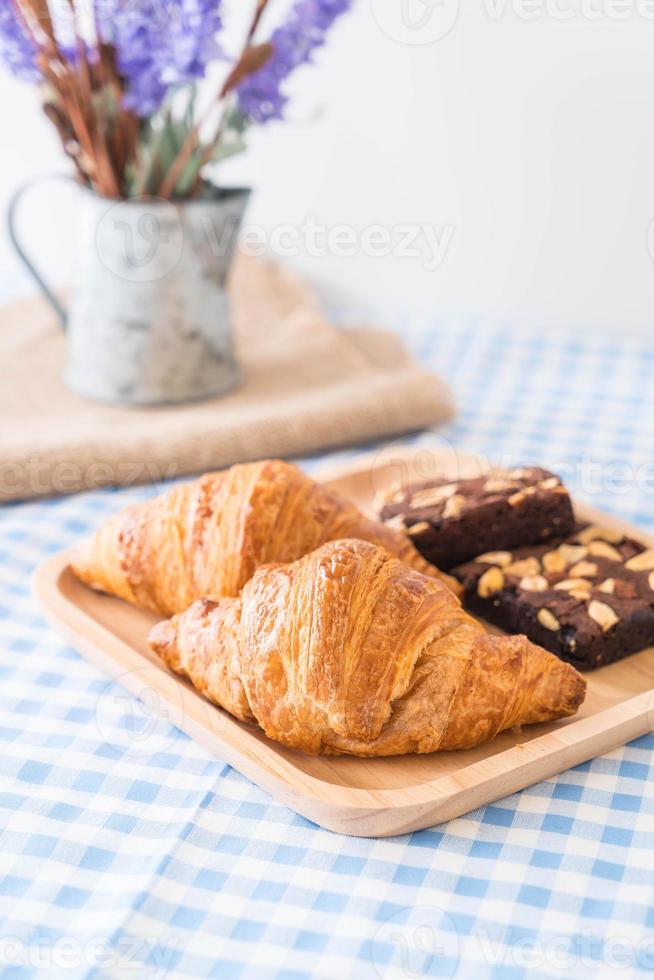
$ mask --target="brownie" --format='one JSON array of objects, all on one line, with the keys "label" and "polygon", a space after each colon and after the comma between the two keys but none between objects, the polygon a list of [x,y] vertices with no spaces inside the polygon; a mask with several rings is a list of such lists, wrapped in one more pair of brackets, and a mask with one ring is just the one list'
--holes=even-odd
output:
[{"label": "brownie", "polygon": [[453,481],[436,480],[387,491],[380,501],[380,516],[383,521],[405,530],[423,556],[439,568],[448,569],[467,561],[485,551],[501,550],[570,533],[575,525],[570,495],[557,476],[544,469],[534,467],[495,471],[489,475]]},{"label": "brownie", "polygon": [[520,633],[581,669],[593,669],[654,644],[654,550],[617,531],[593,525],[577,527],[572,535],[543,544],[483,554],[451,571],[464,585],[464,603],[468,609],[510,633]]}]

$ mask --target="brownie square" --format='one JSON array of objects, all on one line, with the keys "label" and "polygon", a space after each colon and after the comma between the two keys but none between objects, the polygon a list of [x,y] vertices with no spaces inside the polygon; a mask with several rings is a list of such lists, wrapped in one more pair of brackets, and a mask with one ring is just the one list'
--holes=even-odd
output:
[{"label": "brownie square", "polygon": [[571,533],[575,523],[569,494],[557,476],[541,468],[532,467],[507,470],[497,470],[489,475],[453,481],[439,480],[392,489],[384,494],[379,507],[380,516],[383,521],[405,530],[423,556],[439,568],[448,569],[467,561],[485,551],[502,550]]},{"label": "brownie square", "polygon": [[451,571],[464,585],[464,603],[468,609],[510,633],[521,633],[580,669],[593,669],[654,644],[654,550],[615,530],[592,525],[578,527],[572,535],[544,544],[483,554]]}]

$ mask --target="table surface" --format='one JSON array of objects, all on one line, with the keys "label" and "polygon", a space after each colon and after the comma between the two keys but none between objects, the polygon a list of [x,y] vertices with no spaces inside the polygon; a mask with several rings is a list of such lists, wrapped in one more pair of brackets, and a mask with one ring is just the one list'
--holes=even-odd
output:
[{"label": "table surface", "polygon": [[[142,707],[75,653],[46,623],[30,593],[30,574],[45,557],[73,542],[115,509],[160,489],[152,486],[7,506],[0,512],[0,750],[1,910],[0,963],[6,976],[118,977],[331,978],[502,977],[631,977],[654,970],[654,789],[650,781],[653,735],[440,827],[389,840],[352,839],[324,831],[284,807],[156,715],[156,705]],[[415,354],[452,381],[460,405],[458,420],[445,430],[409,440],[424,450],[435,444],[480,452],[505,465],[537,462],[558,470],[581,497],[651,529],[654,525],[654,345],[512,330],[499,324],[438,322],[428,331],[408,322],[401,327]],[[326,458],[305,461],[309,469]]]}]

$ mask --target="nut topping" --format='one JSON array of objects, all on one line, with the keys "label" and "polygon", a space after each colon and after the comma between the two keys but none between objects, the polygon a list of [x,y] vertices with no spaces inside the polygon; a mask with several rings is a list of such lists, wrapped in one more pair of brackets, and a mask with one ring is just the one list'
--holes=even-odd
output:
[{"label": "nut topping", "polygon": [[654,592],[654,571],[649,574],[648,578],[648,582],[649,588],[653,590]]},{"label": "nut topping", "polygon": [[[612,545],[600,539],[589,542],[588,551],[592,556],[603,557],[620,563],[623,559],[619,551]],[[651,567],[654,567],[654,560]]]},{"label": "nut topping", "polygon": [[489,493],[500,492],[514,486],[514,482],[509,480],[496,478],[491,478],[486,480],[483,486],[483,490]]},{"label": "nut topping", "polygon": [[565,570],[567,563],[564,557],[558,549],[543,554],[542,559],[543,569],[548,572],[561,572]]},{"label": "nut topping", "polygon": [[541,573],[541,566],[539,560],[533,556],[515,561],[508,565],[504,569],[507,574],[515,575],[521,577],[535,575]]},{"label": "nut topping", "polygon": [[584,579],[576,578],[572,578],[561,581],[554,585],[555,590],[567,591],[571,592],[574,590],[585,592],[589,596],[592,588],[591,583]]},{"label": "nut topping", "polygon": [[443,517],[448,518],[457,517],[460,513],[465,502],[464,496],[459,494],[455,494],[447,499],[443,512]]},{"label": "nut topping", "polygon": [[[384,521],[385,526],[395,529],[401,530],[405,530],[405,526],[404,519],[403,515],[397,514],[388,519]],[[410,533],[410,531],[406,530]]]},{"label": "nut topping", "polygon": [[571,577],[592,577],[598,574],[598,567],[595,563],[584,560],[582,560],[569,569]]},{"label": "nut topping", "polygon": [[539,592],[545,591],[549,588],[549,584],[546,578],[540,575],[522,577],[518,586],[523,590]]},{"label": "nut topping", "polygon": [[557,476],[553,476],[543,480],[539,482],[538,486],[544,490],[554,489],[560,482]]},{"label": "nut topping", "polygon": [[480,597],[486,598],[502,589],[505,581],[502,571],[498,567],[492,566],[478,579],[477,590]]},{"label": "nut topping", "polygon": [[571,565],[581,560],[586,557],[588,550],[585,546],[576,545],[572,545],[564,543],[559,546],[558,550],[564,560],[566,565]]},{"label": "nut topping", "polygon": [[550,610],[543,608],[538,611],[537,619],[541,626],[552,631],[556,631],[561,627],[559,622]]},{"label": "nut topping", "polygon": [[417,523],[406,528],[406,533],[411,536],[415,535],[420,534],[431,529],[431,525],[427,522],[421,521]]},{"label": "nut topping", "polygon": [[591,525],[581,531],[577,536],[577,540],[582,544],[588,544],[592,541],[599,539],[615,544],[619,543],[624,537],[623,533],[615,529],[603,527],[598,525]]},{"label": "nut topping", "polygon": [[612,608],[607,604],[597,600],[589,602],[588,611],[590,618],[600,625],[602,631],[606,632],[620,620]]},{"label": "nut topping", "polygon": [[654,570],[654,549],[647,549],[629,559],[625,564],[626,568],[633,571],[645,571]]},{"label": "nut topping", "polygon": [[389,487],[378,492],[375,499],[375,504],[380,510],[382,505],[387,504],[403,502],[405,498],[405,492],[400,483],[396,483]]},{"label": "nut topping", "polygon": [[508,504],[513,507],[519,505],[526,497],[536,493],[536,486],[527,486],[512,495],[508,498]]},{"label": "nut topping", "polygon": [[587,589],[577,588],[573,588],[569,590],[569,595],[577,599],[584,601],[588,601],[591,596],[591,592]]},{"label": "nut topping", "polygon": [[413,509],[440,504],[444,500],[448,499],[454,495],[458,487],[458,483],[452,483],[441,486],[422,489],[415,492],[411,497],[409,502]]},{"label": "nut topping", "polygon": [[476,562],[500,566],[506,566],[512,561],[512,554],[507,551],[496,551],[482,554],[475,559]]},{"label": "nut topping", "polygon": [[608,578],[601,583],[598,587],[598,591],[599,591],[605,594],[613,594],[615,591],[615,587],[616,583],[614,578]]}]

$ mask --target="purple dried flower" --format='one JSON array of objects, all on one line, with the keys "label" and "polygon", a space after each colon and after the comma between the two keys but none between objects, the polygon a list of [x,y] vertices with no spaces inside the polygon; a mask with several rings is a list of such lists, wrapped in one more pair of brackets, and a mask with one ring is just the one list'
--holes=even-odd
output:
[{"label": "purple dried flower", "polygon": [[287,99],[281,90],[282,83],[297,67],[310,61],[314,51],[325,43],[327,33],[337,18],[351,7],[351,0],[298,0],[283,23],[273,33],[271,39],[273,50],[271,57],[260,70],[246,78],[237,90],[238,107],[242,113],[256,122],[265,123],[274,119],[281,119]]},{"label": "purple dried flower", "polygon": [[14,74],[25,80],[36,81],[41,77],[35,61],[37,51],[33,42],[27,33],[20,17],[11,0],[4,0],[0,6],[0,57]]},{"label": "purple dried flower", "polygon": [[98,30],[102,40],[116,47],[118,68],[126,83],[125,105],[141,117],[148,116],[158,109],[171,89],[204,76],[209,63],[223,56],[216,37],[222,26],[220,11],[221,0],[102,0],[98,17]]}]

